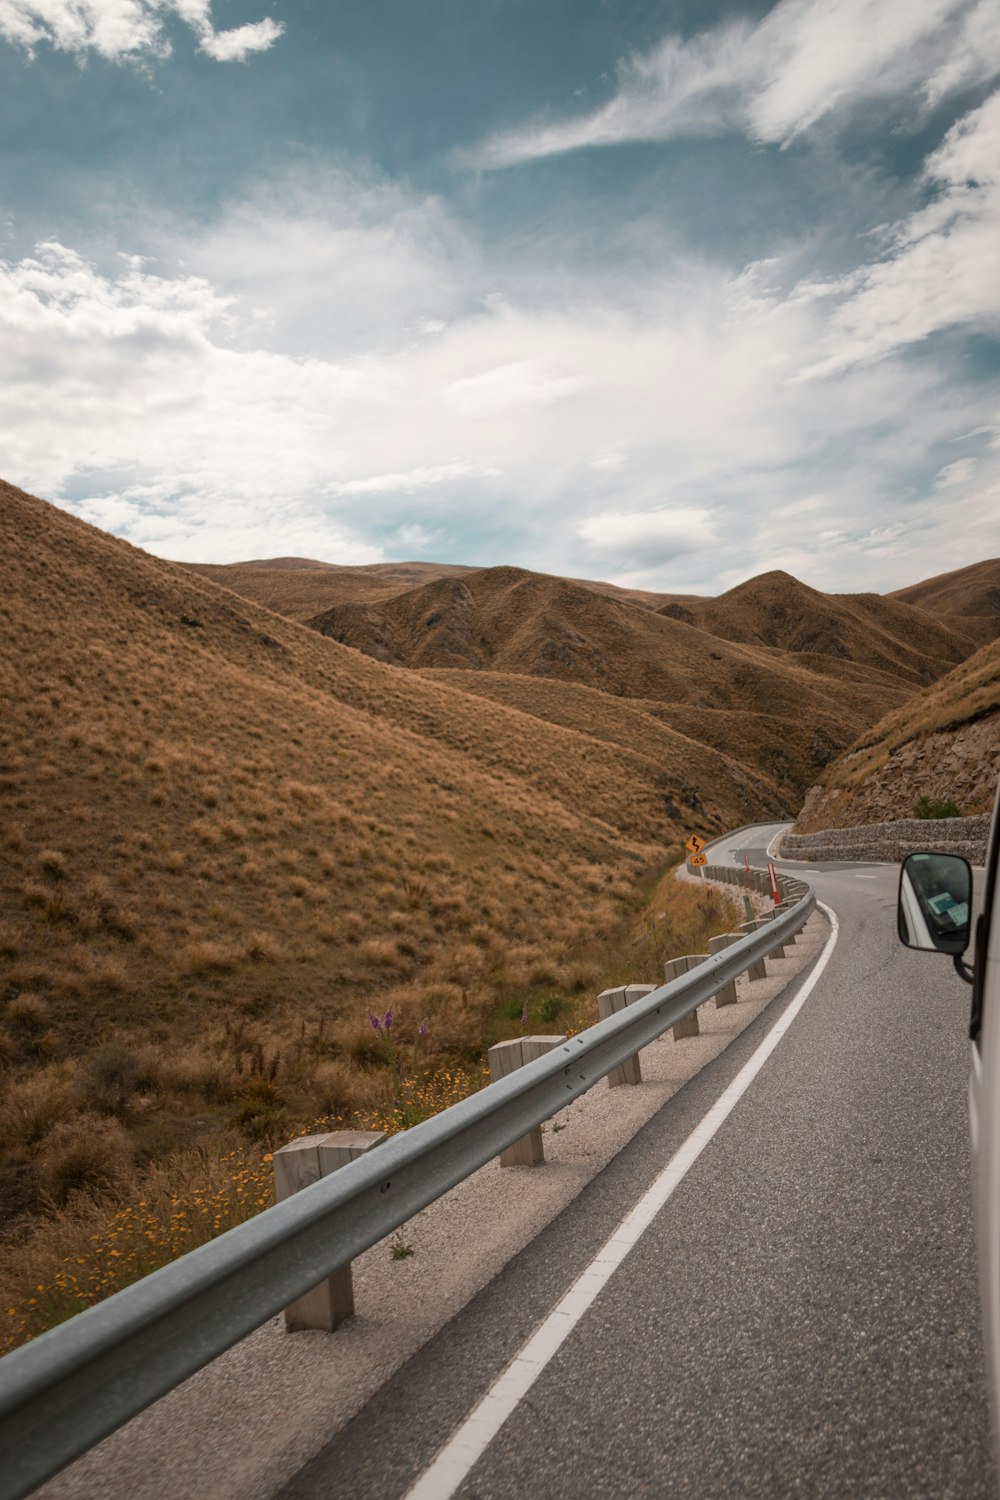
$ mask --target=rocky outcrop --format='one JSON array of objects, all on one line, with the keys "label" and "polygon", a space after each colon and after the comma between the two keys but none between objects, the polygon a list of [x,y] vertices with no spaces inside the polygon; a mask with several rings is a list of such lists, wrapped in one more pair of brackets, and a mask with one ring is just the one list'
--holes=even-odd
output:
[{"label": "rocky outcrop", "polygon": [[912,852],[931,849],[961,855],[974,864],[984,864],[991,820],[989,813],[973,817],[944,819],[906,819],[842,828],[833,828],[804,835],[786,834],[779,845],[778,854],[780,858],[809,861],[900,861]]},{"label": "rocky outcrop", "polygon": [[[922,798],[935,802],[952,801],[963,813],[989,807],[1000,776],[1000,710],[991,710],[960,726],[909,739],[892,751],[884,763],[856,785],[813,786],[807,794],[795,828],[807,834],[817,829],[879,823],[912,816]],[[843,756],[839,764],[848,780],[853,763],[865,753],[856,751]]]}]

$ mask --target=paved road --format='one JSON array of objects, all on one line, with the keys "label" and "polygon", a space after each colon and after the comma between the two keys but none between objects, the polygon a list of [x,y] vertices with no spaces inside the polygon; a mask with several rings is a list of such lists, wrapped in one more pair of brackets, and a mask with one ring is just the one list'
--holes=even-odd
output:
[{"label": "paved road", "polygon": [[[817,893],[836,911],[842,930],[829,964],[774,1054],[650,1227],[455,1493],[463,1500],[509,1500],[513,1497],[802,1497],[994,1497],[975,1283],[966,1147],[967,991],[946,960],[909,953],[894,940],[895,867],[809,867]],[[779,1000],[680,1092],[573,1204],[431,1343],[281,1492],[282,1500],[402,1497],[749,1057],[787,1002]],[[712,848],[716,863],[744,846],[761,852],[773,829]]]}]

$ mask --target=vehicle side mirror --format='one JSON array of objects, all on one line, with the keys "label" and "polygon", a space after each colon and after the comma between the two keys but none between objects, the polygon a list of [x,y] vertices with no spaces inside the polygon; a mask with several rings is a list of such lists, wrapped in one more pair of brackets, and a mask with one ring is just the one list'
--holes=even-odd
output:
[{"label": "vehicle side mirror", "polygon": [[902,863],[898,899],[898,934],[904,946],[923,951],[936,951],[954,956],[963,955],[970,941],[970,906],[972,891],[972,874],[970,864],[962,857],[936,852],[920,852],[909,855]]}]

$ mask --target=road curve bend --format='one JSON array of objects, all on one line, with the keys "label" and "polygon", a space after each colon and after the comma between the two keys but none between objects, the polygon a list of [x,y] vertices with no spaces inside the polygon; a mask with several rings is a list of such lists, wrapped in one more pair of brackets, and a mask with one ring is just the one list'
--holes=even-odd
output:
[{"label": "road curve bend", "polygon": [[[967,1161],[967,991],[947,964],[903,950],[895,939],[895,866],[778,865],[804,875],[837,917],[841,935],[822,974],[756,1076],[462,1478],[423,1489],[424,1500],[507,1500],[511,1497],[768,1497],[994,1497],[979,1326]],[[664,1107],[583,1193],[279,1492],[282,1500],[382,1500],[410,1493],[518,1353],[727,1090],[810,976],[808,970]],[[762,864],[777,824],[714,843],[711,858]]]}]

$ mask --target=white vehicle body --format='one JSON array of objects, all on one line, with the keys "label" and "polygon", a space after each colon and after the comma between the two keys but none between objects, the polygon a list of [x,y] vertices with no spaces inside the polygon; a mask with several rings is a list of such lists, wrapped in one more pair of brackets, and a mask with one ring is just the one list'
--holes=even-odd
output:
[{"label": "white vehicle body", "polygon": [[995,1453],[1000,1457],[1000,877],[1000,793],[998,789],[986,860],[986,881],[982,908],[969,958],[974,970],[971,1025],[972,1055],[969,1095],[977,1246],[984,1339],[990,1390]]},{"label": "white vehicle body", "polygon": [[[995,1455],[1000,1467],[1000,790],[998,786],[987,849],[981,911],[968,944],[971,885],[967,862],[945,853],[922,852],[909,855],[901,867],[897,917],[900,939],[910,948],[951,954],[959,972],[972,985],[969,1029],[971,1048],[969,1099],[972,1175],[981,1310]],[[965,942],[964,958],[955,951]]]}]

